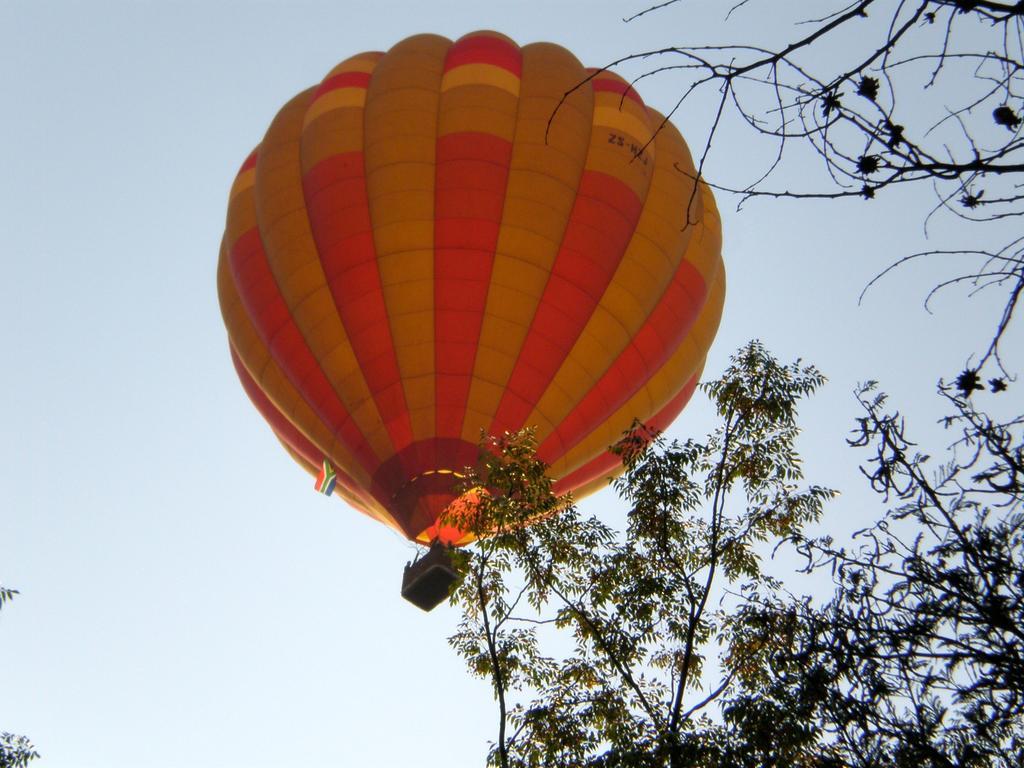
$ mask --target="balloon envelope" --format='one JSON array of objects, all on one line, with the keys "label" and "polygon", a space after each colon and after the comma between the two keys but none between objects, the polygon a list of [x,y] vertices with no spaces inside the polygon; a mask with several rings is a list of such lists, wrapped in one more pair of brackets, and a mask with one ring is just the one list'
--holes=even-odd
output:
[{"label": "balloon envelope", "polygon": [[710,190],[694,181],[693,161],[678,131],[613,73],[586,70],[567,50],[547,42],[520,46],[495,32],[476,32],[454,42],[432,34],[407,38],[385,53],[363,53],[348,59],[281,108],[258,148],[245,160],[232,186],[218,272],[219,295],[235,367],[246,392],[295,461],[315,474],[326,460],[337,472],[336,492],[351,505],[416,541],[464,542],[465,532],[438,527],[437,519],[454,498],[461,468],[475,464],[480,436],[533,425],[557,489],[582,495],[603,485],[619,463],[607,449],[638,419],[658,429],[668,426],[690,398],[718,324],[724,295],[720,221]]}]

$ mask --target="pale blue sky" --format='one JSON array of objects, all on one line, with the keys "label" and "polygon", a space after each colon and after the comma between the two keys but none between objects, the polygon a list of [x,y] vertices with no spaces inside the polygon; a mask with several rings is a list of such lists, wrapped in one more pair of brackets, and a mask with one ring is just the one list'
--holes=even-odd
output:
[{"label": "pale blue sky", "polygon": [[[0,240],[4,426],[0,448],[0,582],[23,593],[0,614],[0,729],[26,733],[38,744],[44,768],[480,765],[495,723],[487,687],[468,677],[446,643],[457,617],[445,606],[425,615],[398,598],[401,568],[414,549],[393,533],[310,489],[310,479],[285,455],[246,399],[230,366],[213,277],[228,190],[235,171],[282,104],[353,52],[386,48],[412,33],[431,31],[454,38],[478,28],[495,28],[521,42],[558,41],[590,66],[671,41],[703,42],[708,23],[723,16],[726,4],[702,1],[624,26],[620,18],[645,6],[634,2],[305,2],[0,0]],[[729,287],[723,325],[706,370],[717,374],[734,348],[756,335],[783,359],[801,356],[822,368],[833,382],[805,409],[807,474],[847,492],[827,524],[843,529],[869,519],[843,436],[855,410],[849,393],[857,380],[879,377],[925,429],[937,412],[927,396],[937,376],[958,370],[983,307],[940,299],[937,318],[919,308],[927,281],[924,271],[898,273],[856,306],[862,286],[891,260],[921,247],[921,220],[933,201],[925,190],[864,203],[752,203],[737,215],[734,202],[721,197]],[[726,133],[707,170],[736,180],[749,164],[749,148]],[[671,434],[701,433],[711,423],[706,401],[698,395]],[[663,110],[673,105],[679,80],[645,82],[644,100]],[[675,121],[693,144],[708,117],[697,101]],[[606,490],[586,508],[614,515],[614,494]],[[942,245],[940,222],[930,244]],[[749,28],[769,29],[754,15]]]}]

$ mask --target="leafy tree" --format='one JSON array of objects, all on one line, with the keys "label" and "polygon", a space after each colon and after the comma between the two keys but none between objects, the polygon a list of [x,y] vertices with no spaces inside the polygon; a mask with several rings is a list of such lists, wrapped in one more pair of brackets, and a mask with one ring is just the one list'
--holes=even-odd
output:
[{"label": "leafy tree", "polygon": [[[870,384],[857,392],[863,412],[850,445],[869,452],[863,474],[888,507],[879,521],[843,546],[803,531],[819,515],[833,491],[803,484],[795,447],[796,406],[824,380],[812,366],[779,365],[758,343],[738,351],[721,379],[704,384],[722,423],[706,440],[668,443],[638,427],[618,446],[627,470],[615,486],[629,507],[625,532],[580,514],[568,499],[554,497],[529,433],[491,440],[473,484],[488,489],[474,515],[460,521],[490,535],[458,559],[464,578],[453,597],[464,617],[451,642],[475,674],[490,681],[497,701],[498,727],[489,762],[499,766],[630,766],[886,768],[1010,768],[1024,764],[1024,518],[1020,507],[1024,454],[1021,418],[1000,423],[984,415],[956,388],[941,389],[953,413],[945,422],[956,438],[951,457],[930,472],[931,458],[915,450],[902,420]],[[835,593],[824,602],[792,595],[766,571],[759,554],[773,547],[789,547],[802,556],[809,575],[834,581]]]},{"label": "leafy tree", "polygon": [[[963,244],[906,255],[895,264],[935,257],[958,264],[958,272],[940,275],[925,301],[942,288],[965,283],[1002,304],[992,335],[968,370],[977,370],[992,362],[1003,373],[999,348],[1024,287],[1024,239],[1013,228],[997,225],[1024,216],[1024,5],[1020,0],[827,0],[823,2],[782,4],[771,0],[741,0],[722,6],[723,22],[713,29],[695,25],[690,12],[696,0],[666,0],[631,16],[628,23],[656,12],[665,26],[676,23],[702,42],[630,53],[607,66],[635,62],[646,68],[637,79],[671,78],[680,96],[669,117],[685,104],[713,114],[698,160],[698,171],[714,188],[738,194],[741,202],[753,197],[806,199],[856,197],[872,200],[905,185],[924,185],[935,192],[936,204],[925,220],[938,212],[994,226],[970,229]],[[715,165],[716,141],[725,125],[745,133],[745,154],[751,161],[751,175],[731,182],[721,178]],[[790,34],[776,32],[779,21],[792,21]],[[817,155],[820,173],[806,162]]]},{"label": "leafy tree", "polygon": [[[0,768],[25,768],[29,762],[39,756],[34,747],[27,737],[5,732],[0,732]],[[17,590],[0,585],[0,608],[18,594]]]},{"label": "leafy tree", "polygon": [[952,458],[929,472],[930,457],[915,450],[900,414],[885,412],[886,401],[871,382],[857,393],[864,414],[850,444],[870,451],[863,470],[873,489],[892,505],[874,526],[858,533],[851,547],[838,547],[829,537],[811,540],[793,537],[811,572],[832,572],[837,589],[824,607],[775,595],[751,600],[733,620],[733,642],[761,644],[764,679],[745,679],[723,707],[724,722],[705,754],[708,765],[766,765],[754,759],[786,749],[812,763],[856,768],[986,766],[1009,768],[1024,765],[1024,520],[1021,508],[1024,459],[1020,417],[1000,423],[979,412],[968,398],[947,387],[940,390],[952,410],[945,423],[956,435]]},{"label": "leafy tree", "polygon": [[35,759],[39,756],[27,737],[0,731],[0,768],[25,768],[29,762]]},{"label": "leafy tree", "polygon": [[[780,365],[754,341],[735,355],[723,378],[703,385],[721,415],[721,426],[703,442],[668,443],[639,426],[617,447],[627,467],[617,489],[630,506],[624,537],[596,518],[583,518],[569,499],[554,496],[529,431],[492,440],[468,486],[487,488],[476,511],[457,522],[487,534],[471,553],[457,555],[464,577],[453,598],[463,611],[463,619],[451,642],[474,673],[491,681],[498,706],[498,734],[490,759],[498,766],[583,765],[683,765],[689,736],[704,709],[732,687],[741,664],[713,670],[707,664],[717,635],[729,622],[722,585],[744,593],[773,583],[761,570],[756,545],[792,535],[818,517],[832,490],[801,486],[800,460],[794,449],[797,403],[825,381],[813,366]],[[553,628],[572,635],[572,648],[560,654],[542,652],[542,642]],[[701,690],[705,678],[719,677],[709,694]]]}]

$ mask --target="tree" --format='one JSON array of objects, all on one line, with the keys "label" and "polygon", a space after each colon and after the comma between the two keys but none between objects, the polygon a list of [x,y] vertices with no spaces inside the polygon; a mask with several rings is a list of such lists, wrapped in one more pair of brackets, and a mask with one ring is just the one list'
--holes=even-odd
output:
[{"label": "tree", "polygon": [[0,731],[0,768],[25,768],[29,762],[39,757],[32,744],[27,737]]},{"label": "tree", "polygon": [[[964,244],[906,255],[892,266],[930,257],[955,258],[960,272],[939,276],[925,300],[926,306],[936,291],[962,283],[1002,303],[992,335],[967,369],[976,372],[990,363],[1005,375],[999,349],[1024,287],[1024,237],[996,222],[1018,220],[1024,212],[1024,4],[1014,0],[848,0],[787,6],[768,0],[737,0],[726,13],[722,30],[695,30],[704,41],[715,35],[745,35],[742,40],[728,44],[687,45],[634,52],[607,65],[611,67],[634,61],[647,68],[635,79],[681,77],[678,102],[668,112],[669,119],[683,105],[708,94],[713,115],[697,167],[712,187],[739,195],[740,203],[753,197],[794,198],[878,197],[897,187],[925,184],[935,190],[936,211],[995,226],[972,230]],[[731,183],[715,177],[715,141],[726,123],[747,131],[746,155],[760,159],[747,178]],[[652,13],[669,14],[668,6],[677,6],[686,15],[690,0],[666,0],[625,19],[630,22]],[[793,19],[792,34],[780,40],[771,35],[772,22],[791,10],[802,15]],[[808,148],[820,159],[820,173],[807,173]],[[694,30],[684,14],[679,24]],[[760,12],[762,23],[748,23]]]},{"label": "tree", "polygon": [[806,539],[797,534],[790,538],[805,557],[808,573],[832,573],[837,589],[824,606],[778,594],[754,596],[732,619],[729,646],[761,649],[754,676],[743,676],[722,705],[723,722],[695,741],[701,765],[775,765],[782,753],[790,763],[857,768],[985,766],[1010,768],[1024,764],[1024,520],[1021,508],[1024,459],[1020,417],[1000,423],[979,412],[969,398],[949,387],[939,391],[952,410],[945,423],[956,435],[952,457],[929,472],[931,457],[915,450],[900,414],[885,412],[886,400],[870,383],[856,393],[864,413],[849,444],[870,452],[862,470],[873,488],[890,506],[875,524],[857,534],[849,547],[837,546],[830,538]]},{"label": "tree", "polygon": [[[627,471],[615,485],[629,508],[624,535],[594,518],[583,518],[569,500],[554,498],[527,433],[491,440],[473,484],[488,489],[471,523],[488,536],[459,558],[464,577],[453,597],[464,617],[451,641],[474,673],[490,681],[498,704],[498,734],[489,758],[494,766],[632,766],[886,768],[1008,768],[1024,764],[1024,534],[1020,484],[1024,474],[1023,418],[997,423],[954,387],[940,390],[952,410],[945,425],[957,435],[951,458],[929,472],[933,460],[913,448],[903,420],[869,384],[856,393],[863,412],[850,445],[870,451],[862,472],[888,508],[846,546],[804,532],[834,493],[803,482],[795,448],[797,404],[823,382],[813,366],[780,365],[756,342],[738,352],[722,378],[704,385],[722,422],[705,442],[668,443],[638,427],[619,446]],[[792,595],[767,572],[761,553],[780,546],[800,555],[810,576],[834,580],[834,595],[820,600]]]},{"label": "tree", "polygon": [[[0,731],[0,768],[25,768],[28,763],[39,756],[34,747],[27,737]],[[0,585],[0,608],[18,594],[17,590]]]},{"label": "tree", "polygon": [[[596,518],[583,518],[568,498],[555,498],[529,432],[493,439],[466,487],[487,488],[477,508],[457,522],[484,535],[471,555],[460,553],[457,560],[464,577],[453,598],[465,615],[451,642],[475,674],[490,679],[498,705],[498,734],[490,760],[498,766],[581,765],[684,765],[687,734],[704,708],[730,689],[741,666],[724,666],[709,695],[701,692],[715,635],[729,622],[722,585],[744,594],[772,583],[760,568],[755,545],[791,535],[818,516],[831,491],[815,486],[800,488],[800,462],[794,448],[797,403],[825,380],[812,366],[780,366],[756,341],[737,353],[722,379],[705,384],[723,423],[705,442],[668,443],[639,425],[618,447],[627,471],[616,487],[630,506],[624,537]],[[574,648],[560,655],[542,652],[542,640],[552,628],[571,634]]]}]

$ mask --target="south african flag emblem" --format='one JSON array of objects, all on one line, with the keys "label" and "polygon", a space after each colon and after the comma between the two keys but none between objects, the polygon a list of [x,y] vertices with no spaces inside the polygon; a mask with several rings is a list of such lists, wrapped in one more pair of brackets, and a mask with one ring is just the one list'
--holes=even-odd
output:
[{"label": "south african flag emblem", "polygon": [[326,495],[332,495],[336,484],[336,474],[326,458],[322,462],[322,468],[317,477],[315,485],[315,490]]}]

